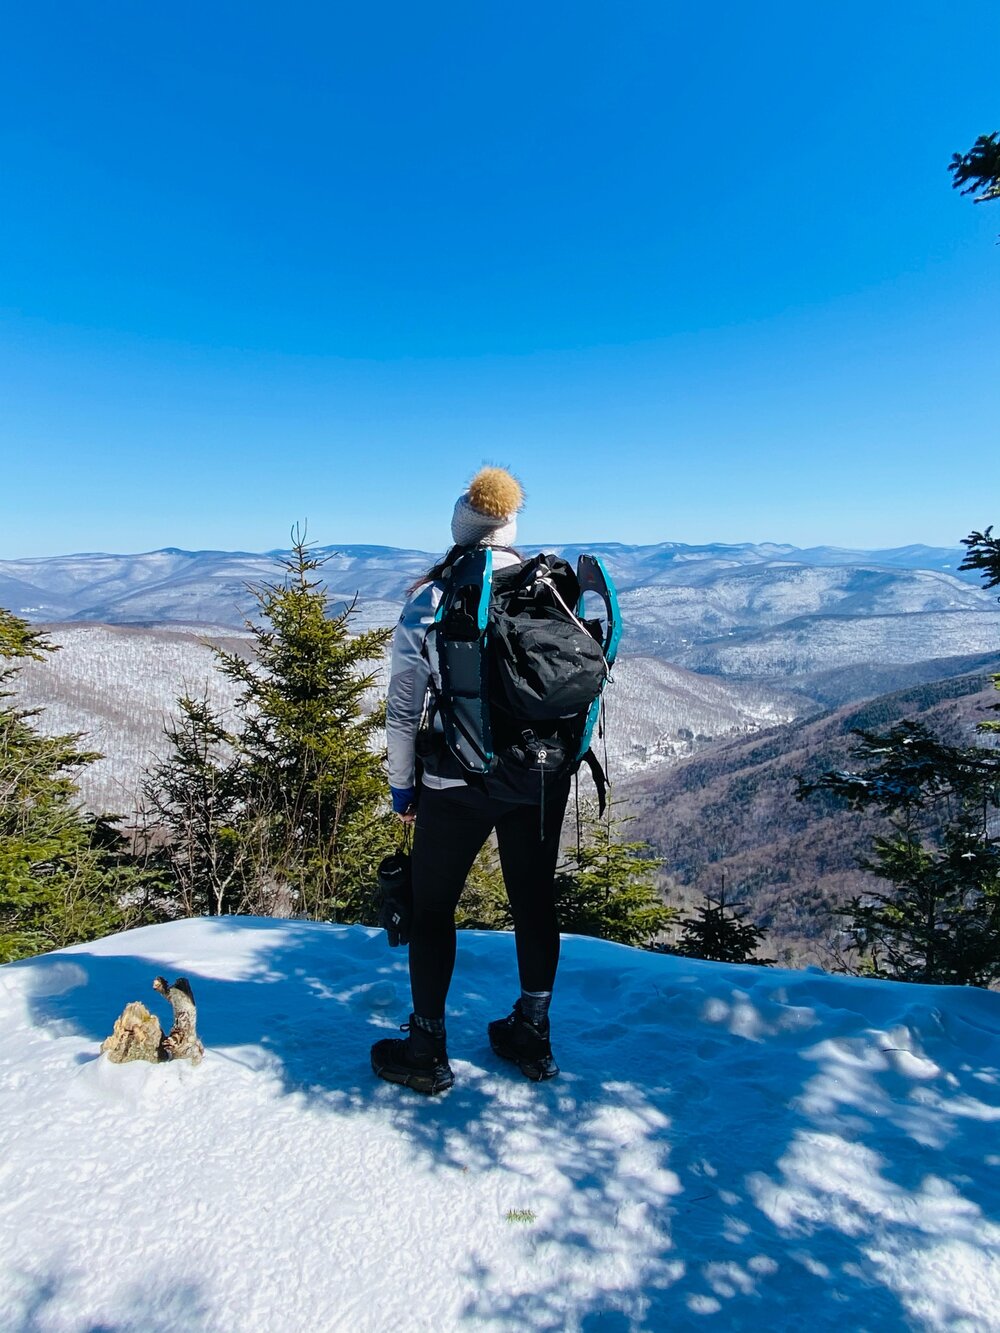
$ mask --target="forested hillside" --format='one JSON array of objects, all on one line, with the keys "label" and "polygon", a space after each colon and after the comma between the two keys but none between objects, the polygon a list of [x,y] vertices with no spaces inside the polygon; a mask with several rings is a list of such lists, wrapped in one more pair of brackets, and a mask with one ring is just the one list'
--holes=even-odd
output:
[{"label": "forested hillside", "polygon": [[[249,655],[254,652],[250,636],[210,626],[201,634],[192,629],[72,623],[46,627],[60,650],[41,662],[24,663],[15,686],[22,705],[43,710],[36,721],[44,733],[84,732],[87,745],[105,756],[80,773],[81,792],[88,808],[132,813],[144,772],[164,756],[167,749],[165,726],[177,717],[177,698],[184,693],[208,698],[226,714],[234,701],[234,686],[216,669],[212,645]],[[669,763],[705,749],[719,739],[745,735],[815,710],[813,700],[775,683],[731,680],[694,673],[657,659],[627,656],[620,664],[609,700],[611,768],[619,775]],[[386,663],[379,664],[377,688],[369,692],[368,705],[374,706],[386,687]]]},{"label": "forested hillside", "polygon": [[636,812],[635,835],[647,838],[664,861],[663,872],[686,895],[719,890],[724,875],[728,894],[748,904],[752,918],[769,930],[768,950],[787,963],[828,965],[839,923],[830,910],[874,881],[856,865],[858,854],[868,849],[878,826],[871,817],[849,812],[820,797],[803,803],[796,799],[796,777],[816,778],[827,769],[850,767],[854,728],[880,729],[903,717],[922,720],[943,738],[970,741],[975,723],[989,716],[986,709],[996,702],[996,691],[988,674],[977,672],[928,683],[778,727],[749,738],[723,743],[670,769],[637,777],[626,786]]}]

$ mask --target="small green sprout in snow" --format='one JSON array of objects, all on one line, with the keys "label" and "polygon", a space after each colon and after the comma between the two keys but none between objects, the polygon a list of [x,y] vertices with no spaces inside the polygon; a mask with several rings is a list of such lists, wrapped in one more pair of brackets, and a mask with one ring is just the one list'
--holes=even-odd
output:
[{"label": "small green sprout in snow", "polygon": [[521,1223],[528,1224],[534,1222],[536,1219],[534,1212],[528,1209],[511,1209],[506,1213],[505,1220],[509,1223]]}]

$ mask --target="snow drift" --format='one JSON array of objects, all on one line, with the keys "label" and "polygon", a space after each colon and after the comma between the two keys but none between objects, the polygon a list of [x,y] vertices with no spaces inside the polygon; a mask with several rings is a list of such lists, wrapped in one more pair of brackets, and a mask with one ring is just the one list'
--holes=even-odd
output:
[{"label": "snow drift", "polygon": [[[553,1015],[553,1043],[564,1074],[550,1084],[532,1085],[491,1056],[484,1030],[516,993],[512,936],[462,933],[448,1029],[456,1088],[433,1101],[375,1080],[368,1066],[368,1045],[407,1017],[406,955],[388,950],[381,932],[311,923],[228,918],[151,927],[0,968],[0,1165],[4,1244],[0,1256],[0,1324],[5,1330],[132,1331],[468,1329],[994,1329],[1000,1304],[1000,996],[680,960],[567,936]],[[97,1048],[128,999],[160,1006],[150,983],[157,972],[191,979],[207,1050],[203,1065],[110,1065]]]}]

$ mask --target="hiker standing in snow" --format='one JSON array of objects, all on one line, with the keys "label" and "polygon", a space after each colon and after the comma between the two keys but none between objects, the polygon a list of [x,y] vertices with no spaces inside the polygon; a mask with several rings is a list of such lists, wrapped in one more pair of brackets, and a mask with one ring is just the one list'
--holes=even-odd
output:
[{"label": "hiker standing in snow", "polygon": [[378,1076],[428,1094],[443,1092],[455,1082],[446,1049],[445,1005],[456,956],[455,910],[472,864],[492,831],[496,831],[501,867],[513,917],[521,993],[510,1015],[488,1025],[493,1049],[536,1082],[559,1073],[551,1051],[548,1012],[561,944],[554,898],[554,876],[571,777],[539,785],[537,801],[499,799],[477,786],[445,744],[437,715],[429,733],[421,728],[428,698],[440,690],[423,643],[442,599],[453,565],[467,552],[490,547],[494,571],[522,562],[514,548],[517,515],[523,504],[522,486],[505,469],[483,468],[455,504],[451,525],[454,547],[411,591],[394,634],[387,712],[388,767],[393,809],[402,820],[415,825],[411,858],[412,918],[409,924],[409,966],[413,1008],[405,1039],[384,1039],[372,1045],[372,1068]]}]

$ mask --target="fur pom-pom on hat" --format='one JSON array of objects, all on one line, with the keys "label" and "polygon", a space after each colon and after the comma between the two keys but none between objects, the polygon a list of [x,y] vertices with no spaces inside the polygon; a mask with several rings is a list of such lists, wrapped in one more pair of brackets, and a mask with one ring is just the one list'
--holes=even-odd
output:
[{"label": "fur pom-pom on hat", "polygon": [[516,514],[524,504],[524,493],[519,481],[508,471],[500,467],[489,466],[481,469],[474,477],[467,490],[457,501],[452,520],[452,533],[454,541],[461,545],[512,545],[516,538]]},{"label": "fur pom-pom on hat", "polygon": [[468,488],[467,497],[470,504],[477,512],[499,518],[509,518],[521,509],[524,499],[522,487],[515,477],[503,468],[489,466],[481,469],[473,479]]}]

